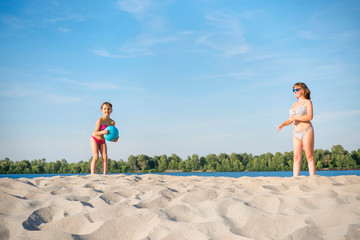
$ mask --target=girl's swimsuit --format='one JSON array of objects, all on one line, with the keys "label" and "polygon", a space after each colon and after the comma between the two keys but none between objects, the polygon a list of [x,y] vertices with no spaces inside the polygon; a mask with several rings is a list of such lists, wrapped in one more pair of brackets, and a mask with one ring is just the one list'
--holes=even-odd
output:
[{"label": "girl's swimsuit", "polygon": [[[307,114],[307,110],[305,106],[306,105],[303,105],[295,109],[295,111],[294,112],[291,108],[290,111],[289,110],[291,116],[297,115],[302,116],[306,114]],[[310,126],[310,127],[302,131],[298,132],[293,131],[293,133],[301,142],[303,139],[303,137],[306,132],[311,129],[313,129],[313,126]]]},{"label": "girl's swimsuit", "polygon": [[[104,143],[105,143],[105,139],[101,140],[100,140],[93,136],[90,136],[100,145]],[[100,127],[101,132],[102,131],[106,129],[107,125],[103,124],[105,123],[104,117],[103,119],[102,117],[103,123]],[[111,118],[110,120],[110,126],[111,124]]]}]

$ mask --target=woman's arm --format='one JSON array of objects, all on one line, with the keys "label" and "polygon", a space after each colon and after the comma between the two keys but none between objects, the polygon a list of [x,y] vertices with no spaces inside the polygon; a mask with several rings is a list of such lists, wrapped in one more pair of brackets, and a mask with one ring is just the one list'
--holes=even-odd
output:
[{"label": "woman's arm", "polygon": [[284,126],[287,126],[291,124],[294,120],[292,116],[291,116],[281,124],[280,124],[277,129],[278,133]]}]

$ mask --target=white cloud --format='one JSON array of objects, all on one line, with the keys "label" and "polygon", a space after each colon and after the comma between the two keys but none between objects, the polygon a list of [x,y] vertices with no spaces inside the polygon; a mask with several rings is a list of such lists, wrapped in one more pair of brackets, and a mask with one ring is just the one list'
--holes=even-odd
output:
[{"label": "white cloud", "polygon": [[360,110],[350,110],[348,111],[343,111],[325,112],[319,112],[314,119],[317,123],[322,122],[331,122],[336,121],[342,119],[347,119],[355,117],[359,118],[360,114]]},{"label": "white cloud", "polygon": [[61,68],[50,68],[46,70],[47,72],[55,74],[64,75],[68,75],[71,73],[69,72],[68,71]]},{"label": "white cloud", "polygon": [[79,97],[74,97],[58,95],[50,94],[46,94],[47,98],[54,102],[59,104],[63,104],[77,102],[81,100]]},{"label": "white cloud", "polygon": [[197,38],[196,43],[204,45],[217,52],[220,52],[222,56],[226,57],[230,57],[238,55],[243,54],[250,51],[251,47],[246,43],[242,30],[241,24],[238,16],[234,16],[229,14],[220,13],[216,13],[211,15],[207,15],[206,18],[209,28],[204,30],[204,34]]},{"label": "white cloud", "polygon": [[102,49],[97,49],[93,50],[94,54],[95,54],[102,57],[113,58],[123,58],[121,59],[132,58],[142,56],[150,56],[154,54],[145,50],[137,49],[133,48],[132,50],[128,49],[128,53],[129,52],[131,53],[123,54],[124,55],[110,53],[109,51]]},{"label": "white cloud", "polygon": [[[117,6],[120,10],[125,11],[135,16],[139,21],[145,20],[145,18],[151,17],[154,18],[156,14],[155,15],[154,10],[159,9],[165,6],[174,1],[175,0],[120,0],[117,2]],[[149,20],[147,19],[146,19],[147,22]]]},{"label": "white cloud", "polygon": [[245,61],[251,62],[252,61],[258,61],[268,59],[274,58],[279,56],[279,54],[257,54],[259,55],[254,55],[247,57]]},{"label": "white cloud", "polygon": [[18,17],[10,15],[0,15],[1,19],[1,22],[5,24],[6,25],[10,26],[12,28],[17,29],[21,29],[26,27],[29,26],[29,22],[26,21]]},{"label": "white cloud", "polygon": [[66,103],[70,103],[80,101],[80,98],[78,97],[63,96],[61,95],[50,94],[47,92],[42,91],[38,90],[25,89],[25,88],[18,86],[12,86],[7,89],[0,89],[0,96],[11,98],[35,97],[45,97],[49,100],[56,103],[62,104]]},{"label": "white cloud", "polygon": [[321,70],[334,70],[339,71],[337,70],[342,70],[342,67],[338,64],[336,65],[326,65],[318,66],[314,69]]},{"label": "white cloud", "polygon": [[60,32],[67,33],[71,31],[71,29],[67,28],[59,27],[58,29]]},{"label": "white cloud", "polygon": [[69,15],[69,16],[54,18],[46,20],[46,22],[52,23],[61,22],[73,21],[77,22],[81,22],[85,20],[85,18],[81,15]]},{"label": "white cloud", "polygon": [[57,79],[60,81],[74,85],[75,85],[87,88],[91,90],[114,90],[116,89],[130,91],[143,91],[144,89],[136,87],[127,87],[116,85],[111,83],[101,82],[83,82],[72,80],[65,78],[61,78],[63,79]]},{"label": "white cloud", "polygon": [[122,55],[111,54],[109,51],[102,49],[96,49],[92,51],[97,55],[102,57],[115,58],[128,58],[128,56]]},{"label": "white cloud", "polygon": [[14,86],[7,89],[0,89],[0,96],[15,98],[19,98],[24,97],[35,93],[38,91],[36,91],[25,89],[21,87]]},{"label": "white cloud", "polygon": [[152,4],[151,0],[121,0],[117,2],[117,4],[118,8],[124,11],[140,16],[150,8],[151,8]]},{"label": "white cloud", "polygon": [[319,35],[314,33],[310,31],[301,31],[297,33],[298,36],[305,39],[310,40],[319,40],[320,38],[320,36]]},{"label": "white cloud", "polygon": [[156,45],[172,43],[182,41],[184,40],[195,32],[189,31],[183,31],[177,33],[159,36],[152,33],[144,33],[137,36],[134,41],[131,42],[122,46],[120,50],[119,50],[121,54],[115,54],[108,51],[102,48],[98,49],[92,50],[95,54],[102,57],[113,58],[124,58],[122,59],[148,56],[152,56],[156,55],[155,51],[152,47]]},{"label": "white cloud", "polygon": [[194,78],[197,80],[214,79],[247,79],[251,77],[255,76],[254,72],[249,70],[248,71],[238,72],[229,73],[216,75],[206,75]]},{"label": "white cloud", "polygon": [[96,90],[111,89],[117,89],[120,87],[114,84],[103,82],[83,82],[72,80],[65,78],[61,78],[63,79],[57,79],[63,82],[69,83],[71,84],[80,86],[85,87],[92,90]]}]

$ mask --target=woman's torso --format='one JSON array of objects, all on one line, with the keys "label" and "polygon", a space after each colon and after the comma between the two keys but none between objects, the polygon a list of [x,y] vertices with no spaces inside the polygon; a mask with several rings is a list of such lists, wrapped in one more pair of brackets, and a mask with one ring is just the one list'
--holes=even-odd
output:
[{"label": "woman's torso", "polygon": [[[295,102],[289,112],[291,116],[297,115],[299,116],[303,116],[308,114],[306,104],[308,102],[304,102],[298,103],[300,102]],[[293,127],[296,132],[302,131],[312,126],[311,122],[309,121],[299,121],[295,120],[293,123]]]}]

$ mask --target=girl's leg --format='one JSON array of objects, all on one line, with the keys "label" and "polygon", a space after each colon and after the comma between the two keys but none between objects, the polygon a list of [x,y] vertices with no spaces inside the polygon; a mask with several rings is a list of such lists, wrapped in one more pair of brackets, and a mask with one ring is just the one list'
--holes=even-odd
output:
[{"label": "girl's leg", "polygon": [[306,156],[308,163],[309,172],[310,176],[316,175],[315,174],[316,170],[314,156],[314,129],[310,129],[304,134],[303,141],[304,148]]},{"label": "girl's leg", "polygon": [[100,151],[102,156],[103,162],[103,174],[105,175],[107,174],[107,170],[108,164],[107,165],[108,160],[107,155],[107,147],[106,143],[104,143],[100,145]]},{"label": "girl's leg", "polygon": [[93,156],[93,158],[91,164],[91,174],[95,174],[96,164],[98,160],[99,156],[99,144],[92,138],[90,138],[90,144]]},{"label": "girl's leg", "polygon": [[294,155],[293,172],[293,176],[299,176],[301,168],[301,160],[302,156],[303,144],[300,140],[293,135],[293,149]]}]

